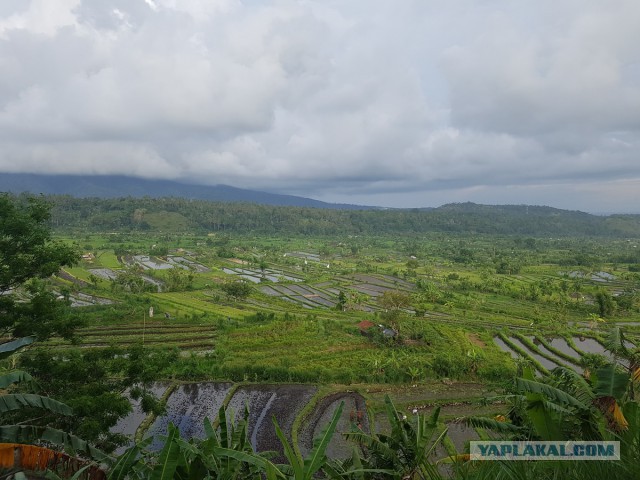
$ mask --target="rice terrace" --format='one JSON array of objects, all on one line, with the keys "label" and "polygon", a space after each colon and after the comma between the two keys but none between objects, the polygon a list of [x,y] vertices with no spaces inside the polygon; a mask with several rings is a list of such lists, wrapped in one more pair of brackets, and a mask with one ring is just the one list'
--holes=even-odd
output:
[{"label": "rice terrace", "polygon": [[[508,398],[514,376],[530,373],[532,381],[549,377],[562,370],[586,379],[610,363],[630,369],[635,359],[620,352],[633,352],[640,341],[640,226],[636,217],[589,219],[598,225],[581,225],[572,212],[527,208],[528,224],[519,223],[520,213],[515,206],[500,226],[494,223],[494,210],[466,204],[446,206],[434,212],[338,212],[172,200],[81,200],[51,196],[54,239],[72,247],[80,254],[77,263],[64,267],[46,282],[59,298],[70,300],[72,315],[82,320],[73,337],[55,336],[35,344],[21,357],[23,366],[39,370],[50,390],[81,406],[76,396],[47,377],[47,362],[60,358],[86,365],[89,378],[98,367],[106,384],[120,377],[137,379],[121,385],[127,404],[94,438],[106,449],[119,453],[142,442],[150,452],[159,452],[174,433],[187,440],[207,437],[206,421],[238,423],[246,428],[247,447],[257,452],[274,451],[273,462],[286,461],[285,438],[303,457],[314,450],[314,442],[331,422],[336,431],[325,452],[331,460],[347,462],[354,447],[348,435],[381,435],[395,429],[389,408],[403,419],[435,415],[434,432],[440,436],[429,455],[430,463],[466,453],[469,440],[497,438],[493,427],[508,418],[512,408]],[[556,220],[558,215],[593,233],[577,235]],[[201,220],[216,212],[226,219],[223,230]],[[452,465],[439,464],[437,472],[453,475]],[[274,218],[286,219],[286,229],[273,224]]]}]

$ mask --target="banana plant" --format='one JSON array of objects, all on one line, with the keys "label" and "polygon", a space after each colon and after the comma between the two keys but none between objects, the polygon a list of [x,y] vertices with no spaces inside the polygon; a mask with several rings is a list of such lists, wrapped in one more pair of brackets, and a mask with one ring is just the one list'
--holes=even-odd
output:
[{"label": "banana plant", "polygon": [[286,437],[280,428],[274,417],[273,421],[276,433],[284,449],[284,453],[290,465],[279,465],[279,472],[273,472],[273,475],[280,474],[288,480],[312,480],[318,472],[322,471],[327,464],[326,450],[334,434],[344,406],[344,402],[341,403],[334,413],[331,421],[319,437],[314,440],[313,448],[307,458],[303,458],[296,450]]},{"label": "banana plant", "polygon": [[542,440],[600,439],[602,435],[599,411],[594,406],[595,395],[591,385],[581,376],[570,369],[559,367],[543,379],[536,379],[531,368],[524,368],[521,377],[515,379],[512,390],[509,394],[498,397],[511,404],[509,416],[513,422],[507,422],[506,418],[494,419],[479,417],[467,417],[463,420],[470,426],[490,429],[496,433],[514,438],[534,438]]},{"label": "banana plant", "polygon": [[[62,459],[81,454],[83,457],[101,462],[108,462],[112,459],[102,452],[78,437],[57,429],[51,428],[45,425],[4,424],[0,426],[0,442],[7,444],[7,448],[38,451],[37,455],[19,456],[24,462],[19,467],[28,470],[42,470],[50,466],[54,466]],[[13,393],[10,388],[23,384],[31,384],[34,380],[28,373],[18,370],[13,370],[0,375],[0,411],[0,416],[26,409],[36,408],[60,416],[69,416],[73,414],[71,407],[48,397],[30,393]],[[0,360],[7,358],[19,350],[35,342],[35,337],[24,337],[0,344]],[[91,470],[90,478],[98,478],[104,475],[94,464],[83,461],[65,462],[76,466],[76,470]],[[57,447],[69,455],[44,447],[37,447],[30,444],[43,442]],[[36,464],[24,464],[25,460],[38,460]]]},{"label": "banana plant", "polygon": [[621,328],[616,326],[611,329],[605,343],[605,348],[614,355],[614,359],[626,369],[629,374],[631,380],[628,385],[628,395],[632,401],[635,397],[638,384],[640,384],[640,349],[636,348],[626,340],[625,336]]},{"label": "banana plant", "polygon": [[268,459],[266,454],[258,454],[254,452],[248,438],[248,411],[245,407],[244,416],[235,423],[228,420],[224,407],[218,411],[217,427],[206,417],[204,421],[205,439],[194,438],[188,441],[181,438],[179,430],[173,424],[169,424],[167,434],[164,438],[164,445],[160,453],[150,452],[145,449],[153,439],[149,438],[127,450],[118,460],[109,471],[108,480],[122,480],[134,478],[157,480],[179,479],[184,480],[216,479],[223,480],[261,480],[265,474],[268,480],[284,480],[285,476]]},{"label": "banana plant", "polygon": [[389,396],[385,396],[385,407],[391,430],[389,434],[366,433],[362,431],[357,431],[346,433],[346,437],[356,442],[364,452],[363,458],[359,461],[362,467],[346,469],[350,476],[343,475],[343,478],[382,479],[396,480],[411,479],[437,479],[441,478],[436,466],[431,460],[437,446],[445,437],[447,430],[441,430],[438,425],[438,421],[440,410],[439,406],[429,417],[417,414],[415,420],[409,419],[398,411]]}]

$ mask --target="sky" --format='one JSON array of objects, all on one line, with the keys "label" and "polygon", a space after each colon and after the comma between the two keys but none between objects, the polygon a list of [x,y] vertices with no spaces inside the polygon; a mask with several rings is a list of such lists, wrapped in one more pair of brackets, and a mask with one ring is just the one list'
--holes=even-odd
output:
[{"label": "sky", "polygon": [[530,2],[489,0],[0,0],[0,172],[87,174],[119,174],[203,184],[220,184],[309,197],[327,201],[398,207],[429,207],[454,202],[544,205],[596,213],[640,212],[640,2],[633,0],[540,0]]}]

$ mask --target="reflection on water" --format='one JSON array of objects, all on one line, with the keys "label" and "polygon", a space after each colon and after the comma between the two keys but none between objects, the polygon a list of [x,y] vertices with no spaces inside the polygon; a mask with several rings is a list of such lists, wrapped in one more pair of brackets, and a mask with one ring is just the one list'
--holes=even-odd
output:
[{"label": "reflection on water", "polygon": [[526,352],[533,358],[539,362],[542,366],[548,370],[552,370],[559,365],[538,354],[532,351],[523,343],[519,339],[515,338],[510,338],[510,341],[515,345],[521,348]]},{"label": "reflection on water", "polygon": [[211,420],[215,420],[226,396],[233,384],[227,383],[217,383],[208,382],[196,384],[187,384],[179,386],[169,397],[166,408],[166,414],[158,418],[145,434],[146,438],[153,435],[154,439],[150,447],[153,450],[159,450],[164,443],[158,436],[167,434],[169,422],[173,423],[180,431],[181,436],[185,439],[195,437],[204,439],[204,418],[207,417]]},{"label": "reflection on water", "polygon": [[517,359],[521,356],[516,352],[514,351],[499,337],[497,336],[493,339],[496,344],[501,350],[510,354],[513,359]]}]

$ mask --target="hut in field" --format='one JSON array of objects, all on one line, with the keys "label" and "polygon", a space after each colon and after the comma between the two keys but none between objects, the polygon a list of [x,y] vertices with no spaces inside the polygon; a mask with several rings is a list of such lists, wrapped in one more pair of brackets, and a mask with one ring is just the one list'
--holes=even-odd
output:
[{"label": "hut in field", "polygon": [[372,322],[367,320],[363,320],[357,324],[361,334],[367,336],[368,332],[371,328],[376,326],[376,324]]}]

